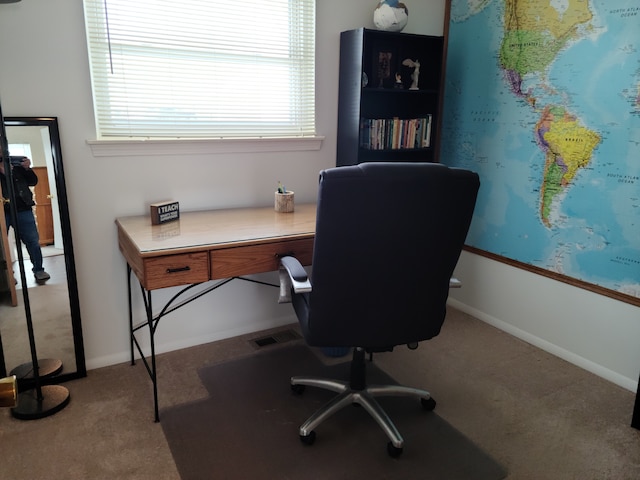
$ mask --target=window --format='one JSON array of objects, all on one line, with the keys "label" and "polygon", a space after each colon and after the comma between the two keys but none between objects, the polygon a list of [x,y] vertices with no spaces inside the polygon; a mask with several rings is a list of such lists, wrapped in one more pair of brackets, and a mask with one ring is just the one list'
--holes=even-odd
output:
[{"label": "window", "polygon": [[209,0],[84,0],[85,13],[98,139],[147,138],[270,138],[315,136],[315,0],[247,0],[232,3]]}]

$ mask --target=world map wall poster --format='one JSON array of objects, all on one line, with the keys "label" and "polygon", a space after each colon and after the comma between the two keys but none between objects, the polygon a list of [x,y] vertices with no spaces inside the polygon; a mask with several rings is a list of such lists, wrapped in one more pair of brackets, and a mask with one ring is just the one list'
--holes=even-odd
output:
[{"label": "world map wall poster", "polygon": [[469,250],[636,305],[640,305],[640,0],[449,0],[448,8],[446,69],[440,157],[443,164],[471,169],[480,174],[481,186],[474,218],[466,241]]}]

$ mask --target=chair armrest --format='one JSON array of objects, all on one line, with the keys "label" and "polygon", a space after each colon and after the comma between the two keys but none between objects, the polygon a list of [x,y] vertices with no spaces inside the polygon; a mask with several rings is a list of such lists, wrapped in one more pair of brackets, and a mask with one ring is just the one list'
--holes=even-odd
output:
[{"label": "chair armrest", "polygon": [[295,294],[311,292],[312,288],[305,269],[295,257],[285,256],[280,259],[279,271],[280,289],[278,303],[289,303],[292,301],[291,294],[292,289]]},{"label": "chair armrest", "polygon": [[291,285],[293,288],[295,293],[303,293],[310,292],[312,289],[307,273],[302,265],[295,257],[285,256],[280,259],[280,263],[287,273],[291,281]]}]

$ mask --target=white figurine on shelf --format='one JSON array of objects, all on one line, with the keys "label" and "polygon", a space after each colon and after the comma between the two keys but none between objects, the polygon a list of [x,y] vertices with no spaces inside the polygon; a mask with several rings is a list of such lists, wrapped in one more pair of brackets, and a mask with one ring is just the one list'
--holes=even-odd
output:
[{"label": "white figurine on shelf", "polygon": [[417,59],[414,61],[410,59],[406,59],[401,63],[405,66],[414,68],[413,74],[412,72],[411,77],[412,82],[409,90],[419,90],[418,85],[420,70],[420,63]]}]

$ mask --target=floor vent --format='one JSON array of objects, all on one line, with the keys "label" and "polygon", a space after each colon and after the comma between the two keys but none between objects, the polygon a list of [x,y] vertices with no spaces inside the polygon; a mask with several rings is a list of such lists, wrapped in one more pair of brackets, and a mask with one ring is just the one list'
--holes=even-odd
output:
[{"label": "floor vent", "polygon": [[270,335],[251,340],[251,343],[257,348],[265,347],[270,345],[283,343],[294,340],[300,339],[302,337],[295,331],[290,329],[274,333]]}]

